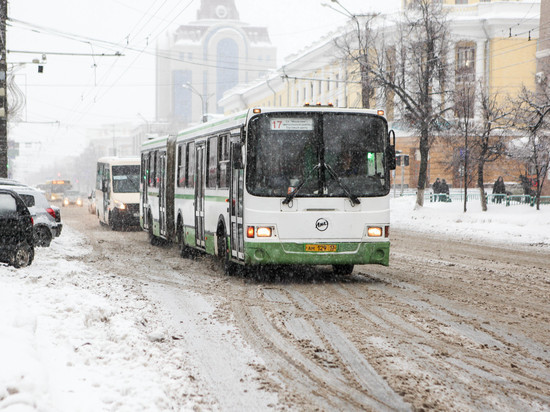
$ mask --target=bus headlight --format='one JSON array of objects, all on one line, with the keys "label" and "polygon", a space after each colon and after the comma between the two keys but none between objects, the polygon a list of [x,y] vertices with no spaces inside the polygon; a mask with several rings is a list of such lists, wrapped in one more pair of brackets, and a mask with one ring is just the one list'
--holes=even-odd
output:
[{"label": "bus headlight", "polygon": [[273,235],[273,228],[271,227],[267,227],[261,226],[257,227],[253,226],[248,226],[247,229],[247,238],[254,238],[255,236],[260,237],[272,237]]},{"label": "bus headlight", "polygon": [[383,229],[380,227],[368,227],[367,229],[367,233],[368,237],[382,237],[383,235]]},{"label": "bus headlight", "polygon": [[124,204],[123,202],[116,200],[114,200],[114,206],[119,209],[121,210],[125,210],[126,208],[125,202]]},{"label": "bus headlight", "polygon": [[256,235],[259,237],[271,237],[272,235],[272,231],[271,227],[258,227],[256,231]]}]

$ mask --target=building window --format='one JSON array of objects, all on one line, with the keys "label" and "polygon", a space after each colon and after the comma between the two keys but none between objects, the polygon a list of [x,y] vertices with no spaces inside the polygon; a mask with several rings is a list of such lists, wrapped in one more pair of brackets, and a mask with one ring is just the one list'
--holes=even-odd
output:
[{"label": "building window", "polygon": [[475,45],[472,43],[460,43],[456,48],[456,77],[455,79],[457,83],[474,82],[475,80]]}]

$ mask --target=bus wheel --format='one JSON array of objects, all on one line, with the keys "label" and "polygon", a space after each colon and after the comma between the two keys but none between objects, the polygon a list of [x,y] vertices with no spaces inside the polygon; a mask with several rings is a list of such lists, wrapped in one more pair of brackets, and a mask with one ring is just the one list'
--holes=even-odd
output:
[{"label": "bus wheel", "polygon": [[220,260],[223,265],[224,273],[229,276],[234,276],[237,272],[237,265],[230,260],[230,254],[228,242],[227,237],[223,231],[219,237],[218,235],[218,256]]},{"label": "bus wheel", "polygon": [[344,264],[342,265],[333,265],[333,270],[334,274],[339,275],[349,275],[353,272],[354,266],[353,264]]},{"label": "bus wheel", "polygon": [[190,247],[185,244],[184,233],[183,225],[180,223],[178,223],[177,236],[178,247],[180,252],[180,256],[183,258],[189,258],[193,257],[192,251]]},{"label": "bus wheel", "polygon": [[153,234],[153,223],[152,218],[153,217],[149,216],[148,221],[149,222],[148,229],[148,237],[150,244],[154,246],[158,245],[158,241],[157,237]]}]

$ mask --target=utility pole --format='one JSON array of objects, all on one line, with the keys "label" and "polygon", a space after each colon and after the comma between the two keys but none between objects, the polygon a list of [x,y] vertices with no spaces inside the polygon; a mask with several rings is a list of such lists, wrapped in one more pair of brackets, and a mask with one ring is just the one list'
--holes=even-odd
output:
[{"label": "utility pole", "polygon": [[8,113],[7,100],[7,72],[6,49],[6,31],[7,9],[7,0],[0,0],[0,177],[8,178],[8,158],[7,153],[8,149],[7,136],[7,117]]}]

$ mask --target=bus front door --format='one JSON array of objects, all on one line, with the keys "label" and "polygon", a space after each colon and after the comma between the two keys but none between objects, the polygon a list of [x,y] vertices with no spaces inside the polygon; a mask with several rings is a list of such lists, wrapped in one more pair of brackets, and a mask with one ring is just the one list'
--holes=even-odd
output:
[{"label": "bus front door", "polygon": [[204,212],[205,208],[205,177],[206,173],[205,144],[200,144],[196,146],[196,167],[195,202],[195,228],[196,246],[200,248],[205,248],[205,228],[204,226],[205,216]]}]

